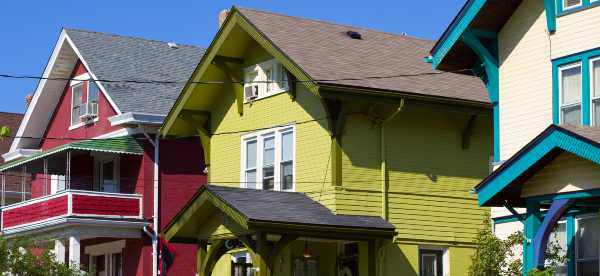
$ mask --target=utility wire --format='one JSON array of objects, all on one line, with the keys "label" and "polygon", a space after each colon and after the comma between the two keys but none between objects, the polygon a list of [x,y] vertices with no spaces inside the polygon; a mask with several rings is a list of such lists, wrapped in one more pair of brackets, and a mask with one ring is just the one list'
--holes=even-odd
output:
[{"label": "utility wire", "polygon": [[[50,77],[27,75],[0,74],[0,78],[15,79],[53,80],[54,81],[69,81],[73,80],[78,81],[88,81],[110,83],[123,83],[146,84],[159,84],[163,85],[168,84],[184,84],[188,83],[193,84],[202,84],[213,85],[237,83],[238,84],[245,84],[245,81],[200,81],[178,80],[144,80],[122,79],[88,79],[72,78]],[[472,69],[459,69],[461,70],[445,71],[438,71],[409,74],[382,75],[376,76],[369,76],[357,78],[341,78],[325,79],[303,80],[294,79],[288,80],[295,83],[316,82],[352,81],[375,80],[399,78],[405,78],[423,76],[470,72],[472,73]],[[278,81],[252,81],[246,83],[275,83]]]}]

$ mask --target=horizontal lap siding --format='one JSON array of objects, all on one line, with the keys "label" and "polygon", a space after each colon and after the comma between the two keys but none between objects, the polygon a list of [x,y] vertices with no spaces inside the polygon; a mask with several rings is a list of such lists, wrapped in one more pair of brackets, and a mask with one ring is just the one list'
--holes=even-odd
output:
[{"label": "horizontal lap siding", "polygon": [[524,184],[522,191],[522,197],[571,192],[596,189],[600,188],[600,167],[594,163],[567,152],[561,154],[533,176]]},{"label": "horizontal lap siding", "polygon": [[557,31],[551,35],[547,33],[546,18],[542,1],[524,1],[500,31],[498,36],[500,68],[500,125],[501,159],[505,160],[509,158],[552,123],[552,67],[551,60],[600,47],[600,15],[600,7],[596,7],[566,15],[557,17]]},{"label": "horizontal lap siding", "polygon": [[[467,245],[473,241],[477,232],[481,228],[487,208],[477,207],[476,195],[471,193],[472,188],[489,172],[488,162],[491,150],[491,130],[489,117],[480,117],[476,119],[469,149],[462,150],[462,132],[469,116],[462,114],[438,112],[412,106],[409,102],[396,118],[386,125],[386,149],[388,173],[388,208],[389,220],[397,227],[398,239],[427,241],[425,243],[450,243],[457,242]],[[336,211],[341,214],[382,216],[380,137],[379,127],[374,125],[364,115],[354,115],[348,118],[343,139],[343,189],[336,193]]]},{"label": "horizontal lap siding", "polygon": [[100,215],[123,216],[138,216],[140,211],[140,203],[139,199],[132,199],[111,197],[97,196],[79,195],[75,194],[73,197],[73,214],[84,215]]},{"label": "horizontal lap siding", "polygon": [[40,221],[50,218],[67,214],[68,210],[68,196],[64,195],[59,197],[17,208],[3,211],[3,219],[2,223],[4,228]]}]

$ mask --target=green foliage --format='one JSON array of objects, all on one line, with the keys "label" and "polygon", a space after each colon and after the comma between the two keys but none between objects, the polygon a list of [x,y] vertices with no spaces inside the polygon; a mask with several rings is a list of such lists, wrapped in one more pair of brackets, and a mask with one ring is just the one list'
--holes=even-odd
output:
[{"label": "green foliage", "polygon": [[17,239],[8,241],[4,239],[0,238],[0,275],[31,276],[78,276],[86,274],[78,269],[69,265],[56,262],[54,256],[48,248],[44,244],[33,241],[29,239]]},{"label": "green foliage", "polygon": [[11,134],[11,129],[9,127],[5,126],[0,126],[0,140],[1,140],[10,136]]},{"label": "green foliage", "polygon": [[[497,238],[492,232],[490,219],[488,215],[484,221],[484,227],[479,231],[475,241],[477,245],[476,251],[472,258],[472,263],[469,272],[469,276],[518,276],[522,275],[522,253],[517,251],[515,247],[523,244],[524,236],[521,231],[512,234],[504,240]],[[547,247],[546,257],[546,261],[548,268],[541,270],[535,269],[529,272],[527,276],[552,276],[558,267],[566,263],[568,259],[560,244],[556,242],[550,242]]]}]

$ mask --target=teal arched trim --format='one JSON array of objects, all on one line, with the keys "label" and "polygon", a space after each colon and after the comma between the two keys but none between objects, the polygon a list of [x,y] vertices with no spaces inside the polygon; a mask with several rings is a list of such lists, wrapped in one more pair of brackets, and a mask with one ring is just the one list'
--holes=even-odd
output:
[{"label": "teal arched trim", "polygon": [[[538,162],[553,150],[557,149],[574,154],[580,157],[600,165],[600,147],[593,143],[575,134],[560,127],[553,125],[546,130],[531,143],[525,146],[523,150],[516,154],[480,184],[476,189],[478,196],[478,203],[483,206],[490,200]],[[575,194],[569,194],[570,197],[579,196],[586,196],[586,194]],[[561,198],[567,195],[557,196],[553,199]]]}]

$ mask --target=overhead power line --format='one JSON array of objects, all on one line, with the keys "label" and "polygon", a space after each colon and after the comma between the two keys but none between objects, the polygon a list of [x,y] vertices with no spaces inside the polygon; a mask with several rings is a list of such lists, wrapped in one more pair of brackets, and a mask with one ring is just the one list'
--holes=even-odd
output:
[{"label": "overhead power line", "polygon": [[[193,84],[198,84],[215,85],[236,83],[239,84],[245,84],[245,81],[199,81],[177,80],[145,80],[141,79],[137,80],[131,79],[88,79],[72,78],[50,77],[27,75],[0,74],[0,78],[13,79],[28,79],[41,80],[64,81],[88,81],[108,83],[122,83],[145,84],[158,84],[162,85],[169,84],[184,84],[188,83]],[[424,76],[457,73],[463,73],[468,72],[473,74],[472,69],[460,69],[462,70],[446,71],[437,71],[408,74],[380,75],[355,78],[339,78],[325,79],[303,80],[294,79],[289,81],[297,83],[314,82],[324,82],[347,81],[357,81],[376,80],[400,78],[406,78]],[[251,81],[250,83],[275,83],[278,81]]]}]

